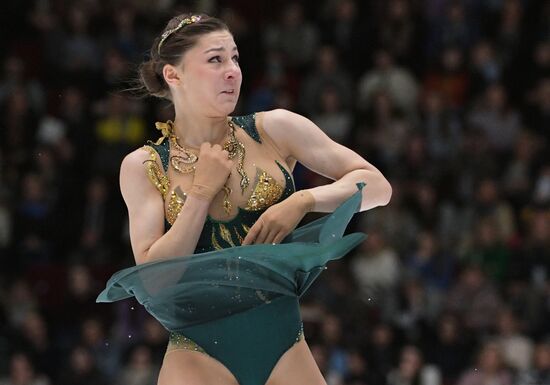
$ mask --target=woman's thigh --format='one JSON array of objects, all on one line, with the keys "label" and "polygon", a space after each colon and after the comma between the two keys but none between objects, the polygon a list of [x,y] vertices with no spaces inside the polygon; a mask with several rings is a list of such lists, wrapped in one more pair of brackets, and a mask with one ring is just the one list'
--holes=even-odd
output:
[{"label": "woman's thigh", "polygon": [[239,385],[231,372],[217,360],[203,353],[184,350],[172,350],[166,354],[161,368],[157,385]]},{"label": "woman's thigh", "polygon": [[305,384],[312,385],[327,385],[319,369],[307,344],[304,338],[286,352],[281,357],[274,368],[266,384],[267,385],[301,385]]}]

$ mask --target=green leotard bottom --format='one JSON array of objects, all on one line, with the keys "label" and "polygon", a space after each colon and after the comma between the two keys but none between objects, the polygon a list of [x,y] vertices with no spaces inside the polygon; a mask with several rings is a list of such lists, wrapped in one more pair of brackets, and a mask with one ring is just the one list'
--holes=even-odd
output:
[{"label": "green leotard bottom", "polygon": [[301,327],[301,319],[299,311],[299,298],[320,274],[328,261],[341,258],[364,239],[364,234],[356,233],[343,236],[346,227],[353,215],[360,208],[362,184],[358,184],[359,191],[347,200],[331,214],[296,229],[279,245],[251,245],[234,247],[212,252],[172,258],[134,266],[115,273],[108,282],[106,289],[97,297],[97,302],[110,302],[134,296],[167,330],[184,336],[195,342],[206,353],[219,361],[232,372],[240,385],[264,385],[277,361],[295,343]]}]

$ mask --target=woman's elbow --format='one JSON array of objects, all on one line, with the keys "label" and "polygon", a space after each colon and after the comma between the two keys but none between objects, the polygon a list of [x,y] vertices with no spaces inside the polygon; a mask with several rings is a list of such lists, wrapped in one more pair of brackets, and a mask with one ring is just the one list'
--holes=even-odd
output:
[{"label": "woman's elbow", "polygon": [[391,199],[392,193],[392,187],[388,180],[384,176],[380,171],[376,170],[365,170],[364,180],[367,186],[366,187],[370,193],[369,199],[370,203],[364,202],[369,207],[361,209],[367,209],[376,207],[380,206],[384,206],[388,205]]},{"label": "woman's elbow", "polygon": [[381,206],[385,206],[388,205],[391,199],[392,193],[392,189],[391,185],[387,179],[382,176],[384,182],[383,185],[382,201]]},{"label": "woman's elbow", "polygon": [[392,193],[392,189],[391,185],[387,179],[385,178],[383,174],[378,171],[376,181],[376,187],[378,206],[384,206],[388,205],[391,199]]}]

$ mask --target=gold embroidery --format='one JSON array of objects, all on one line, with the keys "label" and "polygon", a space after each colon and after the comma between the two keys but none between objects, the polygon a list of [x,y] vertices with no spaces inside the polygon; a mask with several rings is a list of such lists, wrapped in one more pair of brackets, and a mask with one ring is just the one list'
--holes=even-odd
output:
[{"label": "gold embroidery", "polygon": [[149,152],[150,158],[144,162],[146,166],[147,175],[149,179],[161,194],[163,199],[164,200],[168,191],[170,187],[170,183],[167,177],[161,170],[156,160],[156,151],[151,147],[146,145],[142,148]]},{"label": "gold embroidery", "polygon": [[233,229],[239,241],[239,243],[241,246],[244,240],[243,237],[239,234],[238,229],[235,227],[233,227]]},{"label": "gold embroidery", "polygon": [[250,232],[250,227],[244,224],[242,224],[242,227],[245,232],[245,234],[248,234],[249,230]]},{"label": "gold embroidery", "polygon": [[183,335],[177,333],[171,332],[169,335],[169,343],[167,348],[167,352],[180,349],[196,351],[207,354],[206,353],[203,348],[196,343],[192,340],[188,338]]},{"label": "gold embroidery", "polygon": [[220,233],[221,236],[224,241],[230,244],[230,246],[235,246],[235,245],[232,239],[230,231],[225,225],[220,223],[219,225]]},{"label": "gold embroidery", "polygon": [[215,250],[221,250],[222,248],[218,241],[217,240],[215,235],[215,231],[213,227],[211,237],[211,242]]},{"label": "gold embroidery", "polygon": [[[156,160],[157,158],[157,152],[150,146],[145,145],[143,148],[150,153],[150,158],[144,162],[146,166],[147,175],[149,179],[161,194],[163,199],[166,200],[166,196],[170,188],[170,182],[168,178],[161,169]],[[175,221],[185,202],[187,195],[178,188],[176,190],[171,192],[165,214],[167,220],[172,226]]]},{"label": "gold embroidery", "polygon": [[185,202],[187,194],[183,193],[184,197],[183,198],[178,195],[177,191],[182,191],[177,187],[176,191],[172,191],[166,212],[166,217],[168,222],[173,225],[183,206]]},{"label": "gold embroidery", "polygon": [[245,209],[249,211],[257,211],[266,209],[277,202],[283,194],[284,189],[266,172],[259,169],[257,177],[258,182],[257,183],[252,194],[248,200],[247,205]]}]

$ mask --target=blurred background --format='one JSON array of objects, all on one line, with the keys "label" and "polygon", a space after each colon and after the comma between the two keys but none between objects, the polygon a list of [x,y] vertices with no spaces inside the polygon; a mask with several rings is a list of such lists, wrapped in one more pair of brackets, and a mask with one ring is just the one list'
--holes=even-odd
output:
[{"label": "blurred background", "polygon": [[[22,0],[5,2],[0,6],[0,235],[0,385],[95,384],[154,385],[167,342],[167,332],[134,301],[95,305],[95,299],[112,272],[134,264],[129,244],[127,214],[118,186],[119,166],[123,155],[158,137],[153,122],[172,118],[172,107],[161,100],[132,98],[121,92],[167,21],[182,11],[205,12],[222,18],[229,24],[239,48],[244,79],[237,115],[280,107],[305,114],[335,140],[355,150],[382,171],[394,186],[391,204],[356,216],[352,228],[370,234],[367,240],[343,261],[332,263],[303,299],[304,334],[329,385],[505,385],[550,384],[550,0],[426,0],[180,1]],[[294,172],[298,189],[330,182],[298,166]]]}]

